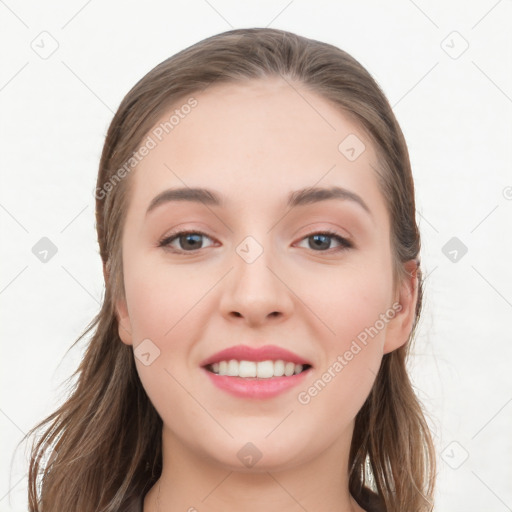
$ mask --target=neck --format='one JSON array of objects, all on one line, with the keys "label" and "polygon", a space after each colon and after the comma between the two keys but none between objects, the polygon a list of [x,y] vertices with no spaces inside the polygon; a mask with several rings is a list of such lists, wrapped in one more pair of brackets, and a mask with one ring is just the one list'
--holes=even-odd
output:
[{"label": "neck", "polygon": [[146,496],[144,502],[144,512],[171,512],[175,511],[200,512],[227,512],[243,510],[247,512],[259,512],[263,510],[275,510],[281,512],[302,512],[306,511],[325,512],[364,512],[348,492],[348,462],[351,434],[340,439],[317,457],[303,464],[284,468],[264,468],[238,471],[222,466],[216,461],[201,456],[182,444],[164,427],[162,434],[163,468],[160,478]]}]

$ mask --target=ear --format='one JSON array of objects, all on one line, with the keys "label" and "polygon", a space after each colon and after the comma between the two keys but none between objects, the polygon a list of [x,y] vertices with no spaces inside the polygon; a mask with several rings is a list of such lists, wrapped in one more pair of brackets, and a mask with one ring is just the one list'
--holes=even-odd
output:
[{"label": "ear", "polygon": [[[118,330],[119,336],[122,342],[128,345],[133,345],[131,324],[130,322],[126,300],[123,298],[116,302],[115,308],[116,312],[116,316],[118,323]],[[103,272],[105,283],[106,285],[110,277],[109,268],[108,262],[103,265]]]},{"label": "ear", "polygon": [[118,322],[118,330],[119,336],[123,343],[127,345],[133,345],[131,324],[128,312],[126,301],[123,297],[116,302],[116,314]]},{"label": "ear", "polygon": [[109,261],[103,263],[103,271],[105,286],[108,283],[110,274],[109,271]]},{"label": "ear", "polygon": [[394,351],[405,344],[409,338],[415,318],[416,306],[418,298],[418,276],[417,278],[418,262],[415,260],[410,260],[404,264],[407,272],[407,275],[399,285],[393,308],[396,312],[395,316],[388,322],[386,330],[386,337],[384,345],[384,354]]}]

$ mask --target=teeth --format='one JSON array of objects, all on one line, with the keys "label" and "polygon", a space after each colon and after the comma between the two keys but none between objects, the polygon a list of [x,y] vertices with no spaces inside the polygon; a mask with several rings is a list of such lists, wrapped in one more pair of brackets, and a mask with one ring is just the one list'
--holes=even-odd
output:
[{"label": "teeth", "polygon": [[235,360],[230,360],[227,365],[227,370],[226,375],[231,376],[238,376],[239,372],[239,365],[237,361]]},{"label": "teeth", "polygon": [[256,365],[256,376],[259,378],[270,378],[274,376],[274,363],[271,361],[264,361],[262,362],[258,362]]},{"label": "teeth", "polygon": [[283,376],[285,372],[285,365],[284,361],[280,360],[274,362],[274,376]]},{"label": "teeth", "polygon": [[295,368],[295,367],[294,363],[290,362],[287,362],[285,365],[285,373],[284,371],[285,376],[289,376],[293,375]]},{"label": "teeth", "polygon": [[236,364],[238,368],[236,374],[232,375],[246,378],[247,377],[256,377],[257,373],[257,363],[249,361],[242,361],[238,362],[238,361],[233,360],[229,362]]},{"label": "teeth", "polygon": [[222,361],[214,363],[210,366],[212,372],[217,374],[222,375],[246,378],[255,377],[264,379],[268,378],[284,376],[290,376],[303,372],[303,365],[281,360],[272,361],[272,360],[257,362],[243,360],[239,361],[233,359],[228,361]]}]

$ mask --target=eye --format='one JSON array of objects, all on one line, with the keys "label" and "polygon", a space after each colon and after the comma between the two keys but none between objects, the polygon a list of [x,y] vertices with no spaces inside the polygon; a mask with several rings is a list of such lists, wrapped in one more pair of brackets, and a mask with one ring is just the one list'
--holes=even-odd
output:
[{"label": "eye", "polygon": [[[332,231],[321,231],[323,232],[313,233],[302,239],[303,240],[310,240],[309,247],[313,249],[317,252],[323,252],[327,251],[331,249],[330,244],[331,246],[330,239],[335,239],[339,244],[339,248],[334,248],[334,252],[346,250],[353,247],[353,244],[345,238],[341,236],[337,233]],[[319,251],[315,250],[319,249]]]},{"label": "eye", "polygon": [[[162,247],[178,253],[190,253],[202,249],[201,244],[202,237],[213,240],[204,233],[197,231],[181,231],[167,236],[158,243],[158,247]],[[310,240],[309,247],[317,252],[325,252],[332,249],[330,241],[333,238],[339,244],[338,248],[334,248],[334,252],[346,250],[353,247],[352,243],[334,231],[321,231],[323,232],[312,233],[301,240]],[[176,241],[180,247],[173,246]]]},{"label": "eye", "polygon": [[[201,248],[201,237],[205,237],[211,240],[212,239],[205,234],[197,231],[180,231],[164,238],[158,244],[159,247],[168,248],[175,252],[192,252]],[[177,248],[171,244],[176,241],[180,247]]]}]

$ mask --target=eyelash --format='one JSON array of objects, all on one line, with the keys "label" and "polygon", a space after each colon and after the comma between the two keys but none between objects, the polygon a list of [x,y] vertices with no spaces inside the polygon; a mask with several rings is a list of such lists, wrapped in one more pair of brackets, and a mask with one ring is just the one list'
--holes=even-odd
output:
[{"label": "eyelash", "polygon": [[[190,231],[184,230],[168,235],[158,242],[158,246],[177,254],[194,254],[201,249],[195,249],[188,251],[173,248],[169,247],[171,242],[183,235],[190,234],[200,235],[212,239],[206,233],[199,231]],[[325,235],[335,239],[340,243],[340,247],[331,249],[317,251],[310,249],[314,252],[323,253],[328,253],[345,251],[354,247],[351,242],[334,231],[328,230],[314,232],[302,238],[301,241],[309,238],[315,235]]]}]

